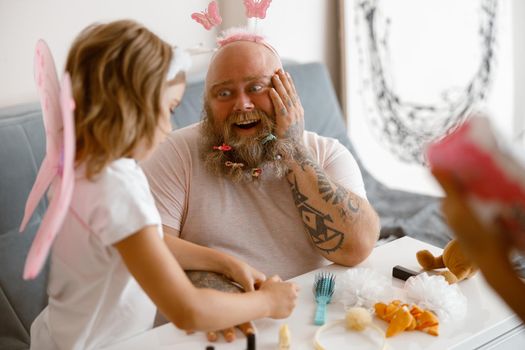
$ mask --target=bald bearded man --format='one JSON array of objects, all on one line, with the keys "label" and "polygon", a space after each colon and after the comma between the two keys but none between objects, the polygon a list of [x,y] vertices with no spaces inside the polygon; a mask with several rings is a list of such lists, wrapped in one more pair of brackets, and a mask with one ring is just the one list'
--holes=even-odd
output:
[{"label": "bald bearded man", "polygon": [[166,239],[171,240],[178,238],[226,252],[245,261],[268,276],[278,274],[285,280],[333,262],[347,266],[352,266],[364,260],[370,253],[378,237],[380,228],[378,216],[367,200],[361,173],[355,160],[348,150],[335,139],[323,137],[304,130],[304,112],[290,75],[283,70],[280,58],[274,49],[261,38],[247,33],[226,38],[211,60],[205,83],[203,121],[172,132],[168,138],[142,166],[146,174],[161,216]]}]

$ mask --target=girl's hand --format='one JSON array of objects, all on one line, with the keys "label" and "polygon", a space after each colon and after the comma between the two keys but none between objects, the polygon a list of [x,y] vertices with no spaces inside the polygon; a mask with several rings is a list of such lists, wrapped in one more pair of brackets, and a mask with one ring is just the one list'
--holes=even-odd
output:
[{"label": "girl's hand", "polygon": [[[223,275],[215,272],[205,271],[187,271],[186,274],[195,287],[202,288],[209,288],[230,293],[242,293],[244,292],[238,285],[233,283],[230,279]],[[227,342],[233,342],[236,338],[235,327],[231,327],[216,331],[209,331],[205,333],[209,342],[215,342],[218,340],[221,333]],[[236,326],[247,336],[249,333],[254,333],[254,326],[250,321]],[[233,258],[240,267],[243,263]],[[251,269],[249,265],[243,264],[247,267]],[[252,270],[259,272],[257,270],[253,269]]]},{"label": "girl's hand", "polygon": [[510,248],[506,233],[501,232],[502,227],[496,224],[490,225],[481,222],[470,207],[460,185],[455,182],[450,176],[434,171],[433,174],[446,192],[446,196],[443,200],[442,208],[448,223],[454,232],[460,244],[472,261],[478,265],[485,274],[493,275],[498,273],[498,269],[503,262],[507,262],[509,259]]},{"label": "girl's hand", "polygon": [[502,213],[497,222],[501,226],[503,231],[508,235],[510,241],[514,248],[518,249],[521,253],[525,253],[525,213],[519,208],[514,208],[506,211]]},{"label": "girl's hand", "polygon": [[[231,256],[226,256],[225,261],[226,263],[223,274],[229,279],[240,285],[246,292],[250,291],[254,291],[256,286],[266,280],[266,276],[261,272],[255,269],[242,261]],[[226,292],[238,293],[242,293],[243,291],[235,285],[228,281],[222,280],[222,281],[212,273],[207,273],[208,280],[214,279],[213,283],[207,283],[203,286]],[[236,338],[234,327],[231,327],[220,331],[215,331],[207,332],[207,339],[211,342],[216,342],[219,337],[219,333],[222,333],[227,342],[233,342]],[[254,333],[254,327],[251,321],[237,326],[246,336],[251,333]],[[190,278],[195,286],[195,281]]]},{"label": "girl's hand", "polygon": [[303,144],[302,138],[304,129],[304,111],[290,75],[280,68],[272,78],[272,83],[274,87],[270,90],[270,96],[273,103],[276,120],[276,126],[275,133],[278,138],[285,138],[294,140],[297,144]]},{"label": "girl's hand", "polygon": [[233,257],[229,257],[224,274],[230,279],[242,286],[246,292],[254,291],[256,287],[261,283],[266,280],[266,275],[240,260]]},{"label": "girl's hand", "polygon": [[299,288],[296,284],[289,282],[282,282],[278,276],[273,276],[261,284],[259,291],[265,293],[267,297],[267,302],[270,307],[270,312],[269,317],[277,319],[289,317],[295,306]]}]

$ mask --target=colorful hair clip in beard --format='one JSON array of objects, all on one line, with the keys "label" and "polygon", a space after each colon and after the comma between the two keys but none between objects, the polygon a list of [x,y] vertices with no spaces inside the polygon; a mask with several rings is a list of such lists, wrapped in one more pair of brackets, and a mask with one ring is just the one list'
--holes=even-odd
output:
[{"label": "colorful hair clip in beard", "polygon": [[225,166],[230,167],[234,169],[239,168],[243,168],[244,166],[244,164],[242,163],[237,163],[229,161],[226,161],[225,164]]},{"label": "colorful hair clip in beard", "polygon": [[260,168],[252,168],[251,173],[252,177],[257,178],[261,175],[262,171],[262,169]]},{"label": "colorful hair clip in beard", "polygon": [[223,152],[232,150],[232,147],[224,143],[220,146],[213,146],[213,149],[216,150],[223,151]]},{"label": "colorful hair clip in beard", "polygon": [[262,144],[264,145],[268,143],[269,142],[277,140],[276,136],[271,133],[270,133],[264,137],[261,141]]}]

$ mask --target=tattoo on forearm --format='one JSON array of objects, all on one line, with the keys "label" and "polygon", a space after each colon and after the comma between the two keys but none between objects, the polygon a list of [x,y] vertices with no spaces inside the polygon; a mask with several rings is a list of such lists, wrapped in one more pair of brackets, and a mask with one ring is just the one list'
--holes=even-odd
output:
[{"label": "tattoo on forearm", "polygon": [[192,270],[190,271],[185,271],[188,277],[195,287],[200,288],[208,288],[217,290],[225,292],[236,293],[240,293],[244,291],[243,289],[225,276],[221,274],[213,272],[207,271],[202,271]]},{"label": "tattoo on forearm", "polygon": [[336,251],[341,248],[344,240],[344,233],[341,232],[330,226],[333,222],[333,221],[330,215],[324,214],[314,208],[307,203],[308,197],[301,193],[298,188],[296,179],[293,183],[289,181],[295,204],[299,211],[303,222],[307,231],[316,247],[327,254]]},{"label": "tattoo on forearm", "polygon": [[304,156],[299,163],[299,164],[304,172],[308,166],[315,172],[317,179],[318,189],[324,201],[333,205],[339,205],[339,212],[340,216],[344,221],[353,220],[360,209],[360,199],[340,185],[330,181],[323,170],[312,160]]}]

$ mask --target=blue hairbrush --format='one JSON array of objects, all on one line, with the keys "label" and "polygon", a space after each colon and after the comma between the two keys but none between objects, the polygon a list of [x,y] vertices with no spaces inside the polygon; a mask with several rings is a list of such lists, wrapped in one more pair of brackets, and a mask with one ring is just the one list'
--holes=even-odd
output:
[{"label": "blue hairbrush", "polygon": [[314,283],[313,287],[313,291],[317,305],[315,314],[314,323],[316,325],[322,325],[325,323],[326,305],[331,302],[332,297],[335,289],[335,275],[331,273],[324,272],[316,274]]}]

